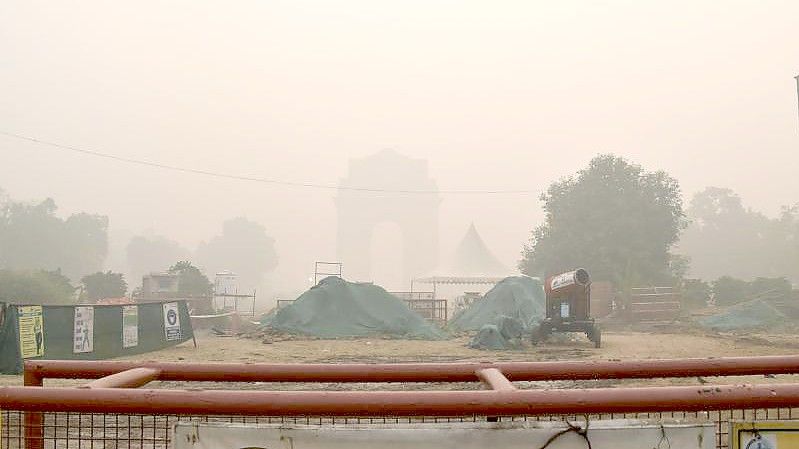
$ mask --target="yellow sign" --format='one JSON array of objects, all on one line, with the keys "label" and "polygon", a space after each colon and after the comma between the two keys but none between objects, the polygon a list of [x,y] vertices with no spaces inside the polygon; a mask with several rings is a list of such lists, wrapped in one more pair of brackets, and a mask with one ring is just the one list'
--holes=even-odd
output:
[{"label": "yellow sign", "polygon": [[799,448],[799,421],[793,420],[787,420],[785,421],[765,421],[743,422],[734,422],[731,428],[730,435],[731,449],[794,449]]},{"label": "yellow sign", "polygon": [[20,352],[23,359],[43,356],[44,352],[44,345],[43,322],[42,306],[18,306],[19,341],[20,347]]}]

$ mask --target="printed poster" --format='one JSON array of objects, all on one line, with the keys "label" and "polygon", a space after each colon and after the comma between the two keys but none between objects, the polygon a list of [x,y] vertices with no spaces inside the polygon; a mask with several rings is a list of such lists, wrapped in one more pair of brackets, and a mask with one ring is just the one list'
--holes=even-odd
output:
[{"label": "printed poster", "polygon": [[179,318],[179,313],[178,303],[173,302],[163,304],[165,336],[167,341],[181,340],[181,328]]},{"label": "printed poster", "polygon": [[93,352],[93,338],[94,310],[92,306],[76,306],[74,309],[74,320],[73,353],[88,353]]},{"label": "printed poster", "polygon": [[786,420],[784,421],[770,421],[736,422],[731,426],[730,435],[730,447],[734,449],[791,449],[799,447],[799,421],[795,420]]},{"label": "printed poster", "polygon": [[44,343],[42,306],[18,306],[19,341],[20,345],[20,352],[23,359],[27,358],[40,357],[44,355]]},{"label": "printed poster", "polygon": [[138,346],[138,306],[134,305],[130,306],[122,306],[122,326],[123,330],[122,334],[123,344],[123,348],[128,348]]}]

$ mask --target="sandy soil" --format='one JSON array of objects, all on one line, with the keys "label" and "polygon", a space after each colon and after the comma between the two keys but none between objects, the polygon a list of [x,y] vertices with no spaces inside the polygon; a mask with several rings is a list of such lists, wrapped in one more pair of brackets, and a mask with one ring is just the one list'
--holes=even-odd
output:
[{"label": "sandy soil", "polygon": [[[513,361],[665,358],[743,356],[790,354],[799,353],[799,335],[724,335],[689,331],[680,333],[649,333],[629,331],[604,332],[602,349],[596,349],[582,336],[560,338],[553,342],[537,346],[526,346],[519,350],[507,351],[484,351],[469,349],[466,345],[469,340],[466,336],[444,341],[420,341],[381,339],[329,340],[285,340],[264,344],[258,339],[213,336],[199,331],[196,350],[191,342],[156,352],[125,358],[131,360],[227,362],[318,363],[368,362],[375,363],[473,361]],[[772,379],[760,376],[745,378],[706,379],[714,383],[771,382],[799,381],[799,376],[778,376]],[[609,381],[589,383],[591,385],[646,384],[697,384],[697,379],[623,382]],[[22,385],[21,376],[0,376],[0,385]],[[566,383],[562,386],[590,386],[583,383]],[[52,381],[50,385],[70,384]],[[327,385],[321,388],[340,388]]]}]

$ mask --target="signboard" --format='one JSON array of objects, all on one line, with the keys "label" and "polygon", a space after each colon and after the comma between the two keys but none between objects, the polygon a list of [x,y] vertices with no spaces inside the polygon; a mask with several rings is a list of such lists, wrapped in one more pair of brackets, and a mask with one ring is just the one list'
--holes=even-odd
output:
[{"label": "signboard", "polygon": [[123,348],[128,348],[138,346],[138,306],[134,305],[122,307],[122,338]]},{"label": "signboard", "polygon": [[178,303],[174,302],[164,303],[163,307],[164,325],[165,337],[167,341],[181,340],[181,328],[180,324]]},{"label": "signboard", "polygon": [[568,302],[562,302],[560,305],[560,316],[563,318],[569,318],[570,316],[570,306]]},{"label": "signboard", "polygon": [[525,422],[406,424],[328,425],[287,425],[180,422],[174,428],[173,449],[266,449],[281,448],[304,449],[372,448],[401,449],[483,449],[487,447],[500,447],[504,449],[526,449],[544,447],[551,449],[583,449],[588,446],[597,449],[635,449],[648,448],[715,449],[715,429],[713,423],[691,423],[627,420],[591,421],[587,435],[591,445],[580,435],[570,430],[564,422]]},{"label": "signboard", "polygon": [[551,279],[550,289],[553,290],[557,290],[557,289],[575,284],[576,272],[572,271],[555,276]]},{"label": "signboard", "polygon": [[744,422],[734,422],[731,427],[730,434],[730,445],[732,449],[790,449],[799,448],[799,421],[786,421],[766,421]]},{"label": "signboard", "polygon": [[74,309],[74,322],[73,345],[73,353],[89,353],[93,351],[94,308],[90,306],[76,306]]},{"label": "signboard", "polygon": [[42,306],[18,306],[19,340],[21,357],[24,359],[43,356],[44,352],[44,344],[43,323]]}]

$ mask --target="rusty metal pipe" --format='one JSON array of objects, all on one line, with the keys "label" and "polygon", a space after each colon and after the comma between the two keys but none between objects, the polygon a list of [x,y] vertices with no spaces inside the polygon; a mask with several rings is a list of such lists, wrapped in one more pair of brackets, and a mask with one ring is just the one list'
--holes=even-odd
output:
[{"label": "rusty metal pipe", "polygon": [[799,407],[799,384],[777,384],[773,385],[745,385],[586,389],[574,390],[547,390],[371,392],[269,391],[198,391],[131,389],[102,389],[0,387],[0,407],[15,410],[53,412],[200,415],[214,414],[225,415],[296,416],[486,416],[696,411],[790,407]]},{"label": "rusty metal pipe", "polygon": [[158,380],[171,381],[262,382],[475,382],[475,372],[480,369],[496,368],[512,381],[580,380],[603,379],[629,379],[760,375],[769,374],[799,374],[799,355],[777,356],[611,361],[598,360],[592,361],[469,363],[434,364],[430,363],[391,364],[256,364],[101,361],[26,361],[25,366],[26,375],[42,378],[72,378],[95,379],[138,367],[147,367],[161,370]]},{"label": "rusty metal pipe", "polygon": [[476,370],[476,375],[479,379],[482,382],[491,389],[497,391],[515,390],[515,388],[511,382],[503,375],[503,373],[495,368],[488,368],[484,369]]},{"label": "rusty metal pipe", "polygon": [[95,380],[86,384],[82,388],[96,389],[99,388],[135,388],[143,386],[157,379],[160,374],[160,370],[153,368],[147,368],[141,367],[139,368],[134,368],[106,376]]},{"label": "rusty metal pipe", "polygon": [[[34,411],[24,412],[25,438],[25,445],[26,449],[43,449],[44,445],[43,432],[43,424],[44,420],[41,412]],[[23,382],[26,387],[43,387],[43,377],[34,371],[30,371],[26,369],[23,374]]]}]

